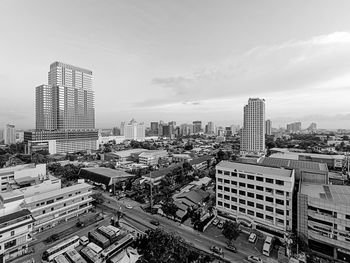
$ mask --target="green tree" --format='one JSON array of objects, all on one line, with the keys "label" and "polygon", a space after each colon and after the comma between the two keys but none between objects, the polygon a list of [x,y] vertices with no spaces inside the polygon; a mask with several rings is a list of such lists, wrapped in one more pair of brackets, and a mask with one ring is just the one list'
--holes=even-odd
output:
[{"label": "green tree", "polygon": [[103,204],[104,202],[105,201],[103,196],[102,193],[95,193],[90,196],[94,199],[93,203],[96,205],[97,204]]},{"label": "green tree", "polygon": [[232,240],[236,240],[239,235],[239,227],[238,223],[227,220],[224,224],[222,233],[227,239]]},{"label": "green tree", "polygon": [[178,210],[178,208],[173,201],[172,199],[170,202],[164,202],[162,205],[162,210],[166,215],[174,218],[175,221],[176,215],[177,217],[176,213]]}]

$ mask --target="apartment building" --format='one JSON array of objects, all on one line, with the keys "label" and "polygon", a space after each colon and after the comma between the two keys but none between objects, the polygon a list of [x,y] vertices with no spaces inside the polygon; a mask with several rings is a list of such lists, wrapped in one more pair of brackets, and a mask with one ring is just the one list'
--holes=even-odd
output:
[{"label": "apartment building", "polygon": [[33,219],[29,210],[25,209],[20,210],[0,217],[0,263],[6,262],[10,260],[14,259],[28,252],[28,243],[33,239],[31,234],[33,225]]},{"label": "apartment building", "polygon": [[139,155],[139,163],[146,165],[157,165],[160,158],[164,158],[168,156],[168,154],[166,150],[158,150],[154,151],[150,151],[144,152]]},{"label": "apartment building", "polygon": [[285,233],[292,229],[292,198],[295,179],[294,170],[290,169],[275,168],[249,164],[222,161],[216,167],[216,206],[219,216],[224,218],[233,219],[240,223],[253,228],[278,237],[283,238]]},{"label": "apartment building", "polygon": [[307,244],[310,249],[323,255],[341,262],[350,262],[350,187],[345,185],[328,185],[305,183],[301,183],[298,195],[298,234]]}]

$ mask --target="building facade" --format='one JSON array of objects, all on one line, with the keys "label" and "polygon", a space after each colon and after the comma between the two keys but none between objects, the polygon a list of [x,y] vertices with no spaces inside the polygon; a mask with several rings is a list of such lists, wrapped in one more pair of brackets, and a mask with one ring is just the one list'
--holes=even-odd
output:
[{"label": "building facade", "polygon": [[270,120],[266,120],[265,125],[266,136],[267,135],[272,135],[272,121]]},{"label": "building facade", "polygon": [[292,198],[294,185],[295,181],[294,170],[266,167],[255,165],[222,161],[216,167],[216,206],[219,216],[226,218],[233,219],[249,227],[255,228],[268,234],[283,238],[285,234],[292,230]]},{"label": "building facade", "polygon": [[193,133],[196,134],[201,133],[202,131],[202,122],[200,121],[193,121]]},{"label": "building facade", "polygon": [[166,150],[158,150],[154,151],[150,151],[144,152],[139,155],[139,163],[146,165],[157,165],[160,158],[164,158],[168,156],[168,154]]},{"label": "building facade", "polygon": [[249,154],[260,155],[265,153],[265,100],[257,98],[250,98],[247,105],[244,106],[244,113],[242,134],[241,143],[241,154],[246,155],[244,154]]},{"label": "building facade", "polygon": [[124,135],[126,140],[131,140],[144,141],[145,139],[145,127],[144,123],[139,123],[132,119],[129,123],[124,126]]},{"label": "building facade", "polygon": [[292,133],[297,133],[301,132],[301,122],[295,122],[293,123],[287,124],[287,132]]},{"label": "building facade", "polygon": [[15,125],[6,124],[4,131],[4,143],[8,145],[16,143],[16,136]]},{"label": "building facade", "polygon": [[310,249],[327,257],[338,260],[341,262],[350,262],[350,187],[343,185],[329,185],[302,183],[298,195],[298,234],[307,244]]}]

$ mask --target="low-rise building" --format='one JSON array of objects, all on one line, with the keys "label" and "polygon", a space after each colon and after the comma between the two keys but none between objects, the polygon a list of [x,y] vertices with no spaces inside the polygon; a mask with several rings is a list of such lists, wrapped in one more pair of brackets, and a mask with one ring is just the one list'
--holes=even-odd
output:
[{"label": "low-rise building", "polygon": [[297,229],[299,237],[305,241],[310,249],[329,257],[329,258],[338,260],[341,262],[350,262],[350,187],[343,185],[326,185],[302,183],[298,194],[298,227]]},{"label": "low-rise building", "polygon": [[267,167],[256,165],[222,161],[216,167],[216,206],[219,216],[229,218],[234,218],[236,221],[248,226],[278,237],[283,238],[286,233],[292,230],[292,198],[295,181],[295,175],[294,170],[290,169]]},{"label": "low-rise building", "polygon": [[189,154],[173,154],[172,157],[172,162],[176,163],[181,162],[187,162],[193,159]]},{"label": "low-rise building", "polygon": [[166,150],[154,150],[156,151],[152,151],[142,152],[139,156],[139,163],[150,166],[157,165],[160,158],[164,158],[168,156],[168,154]]},{"label": "low-rise building", "polygon": [[206,169],[214,162],[215,158],[212,156],[206,155],[194,159],[189,162],[193,169],[202,170]]}]

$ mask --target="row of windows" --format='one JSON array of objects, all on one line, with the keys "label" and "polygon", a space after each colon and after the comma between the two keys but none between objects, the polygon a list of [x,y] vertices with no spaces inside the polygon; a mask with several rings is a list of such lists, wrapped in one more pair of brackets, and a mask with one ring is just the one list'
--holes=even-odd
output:
[{"label": "row of windows", "polygon": [[[54,203],[56,201],[62,200],[65,197],[61,196],[59,197],[58,197],[55,199],[51,199],[40,203],[36,203],[36,207],[42,206],[46,204],[46,205]],[[77,195],[81,194],[81,191],[78,191],[74,193],[70,193],[67,198],[70,197],[74,196],[72,195]],[[84,200],[83,198],[82,200]]]},{"label": "row of windows", "polygon": [[[62,207],[66,207],[68,205],[65,203],[64,202],[63,206],[62,205],[57,207],[53,207],[51,207],[49,211],[49,209],[46,209],[50,212],[55,210],[55,209],[56,208],[56,210],[61,209]],[[72,202],[72,204],[77,201],[79,202],[81,200],[72,200],[71,204]],[[46,210],[42,210],[42,214],[45,214],[46,212]],[[83,197],[81,198],[82,202],[85,198]]]},{"label": "row of windows", "polygon": [[[221,202],[222,201],[218,201],[218,206],[222,206],[226,208],[233,209],[231,210],[237,211],[237,209],[240,213],[244,213],[247,214],[251,216],[255,216],[258,218],[265,219],[273,222],[274,221],[274,217],[270,215],[264,215],[263,213],[252,211],[254,210],[247,209],[242,207],[238,207],[234,205],[229,206],[231,205],[230,204]],[[275,218],[277,223],[282,224],[284,224],[284,220],[279,218]]]},{"label": "row of windows", "polygon": [[[258,176],[248,175],[240,173],[239,173],[236,171],[231,172],[227,171],[217,170],[218,175],[219,174],[222,174],[230,176],[237,177],[250,180],[254,180],[262,182],[264,182],[264,177]],[[274,184],[274,183],[278,185],[284,185],[284,181],[280,180],[275,180],[271,178],[265,178],[265,182],[268,183]]]},{"label": "row of windows", "polygon": [[[274,191],[272,188],[259,186],[257,184],[256,186],[252,184],[248,184],[241,182],[239,182],[238,185],[241,187],[246,187],[250,189],[255,189],[260,191],[264,191],[264,190],[269,193],[274,193]],[[237,182],[238,181],[231,181],[227,179],[218,178],[218,183],[220,183],[224,182],[224,184],[229,184],[237,186]],[[279,195],[284,195],[284,191],[275,189],[275,193]],[[287,197],[289,193],[287,191]]]}]

